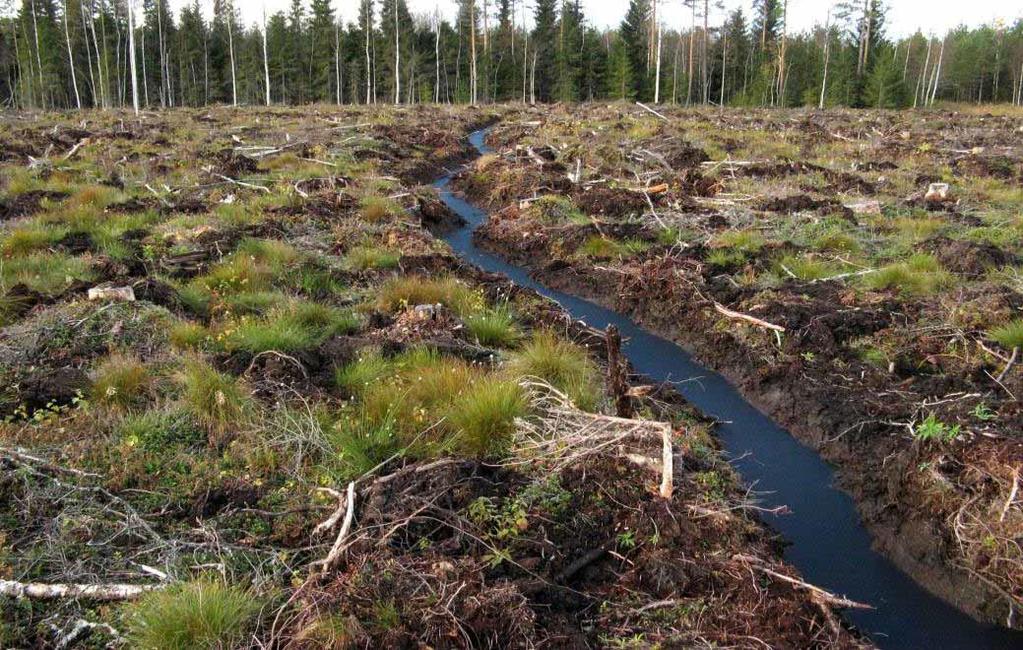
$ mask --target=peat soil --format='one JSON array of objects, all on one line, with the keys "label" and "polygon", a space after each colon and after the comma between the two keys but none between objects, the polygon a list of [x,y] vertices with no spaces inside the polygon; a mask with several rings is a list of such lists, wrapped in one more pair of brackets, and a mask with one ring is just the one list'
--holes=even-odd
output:
[{"label": "peat soil", "polygon": [[[978,545],[997,546],[1003,535],[1018,542],[1020,530],[980,534],[971,527],[1004,522],[1012,504],[1012,468],[1023,462],[1023,443],[1019,439],[1018,405],[992,379],[998,368],[980,358],[964,364],[941,353],[948,337],[913,328],[919,315],[935,308],[935,302],[887,291],[862,297],[839,281],[812,282],[789,279],[769,292],[731,282],[708,260],[706,245],[658,245],[656,222],[625,217],[644,212],[644,193],[610,188],[584,189],[569,177],[573,166],[552,146],[548,160],[537,160],[538,145],[528,128],[513,126],[496,131],[489,139],[499,151],[459,177],[454,185],[492,211],[489,220],[474,233],[477,245],[530,270],[543,285],[596,302],[687,348],[703,364],[725,375],[749,400],[836,466],[841,487],[852,495],[878,549],[929,590],[982,621],[1018,627],[1015,611],[1023,585],[1018,570],[995,567],[1006,560],[991,552],[978,558]],[[728,229],[732,218],[700,201],[721,191],[723,184],[741,178],[786,178],[806,174],[821,176],[832,191],[877,197],[877,186],[861,174],[804,163],[762,163],[709,173],[700,164],[708,157],[681,142],[663,139],[657,160],[666,162],[667,193],[649,192],[649,207],[662,216],[680,211],[692,222],[714,231]],[[998,420],[973,427],[954,445],[944,447],[914,439],[912,426],[930,412],[949,422],[968,417],[969,397],[982,395],[998,406]],[[928,242],[954,273],[975,277],[1013,258],[1012,253],[972,242]],[[886,368],[868,364],[849,351],[851,341],[880,332],[902,342]],[[836,211],[855,221],[853,210],[829,198],[764,199],[756,209],[781,213]],[[549,194],[571,197],[593,223],[554,223],[531,203]],[[974,306],[1011,314],[1023,301],[1015,291],[986,287],[959,296]],[[646,241],[647,250],[615,260],[572,253],[593,237],[617,242]],[[766,329],[723,316],[715,307],[724,305],[786,328],[783,342]],[[821,139],[820,130],[839,132],[866,127],[840,115],[829,124],[816,115],[817,130],[805,128],[807,140]],[[751,264],[762,269],[786,249],[768,245]],[[753,120],[766,130],[797,122],[758,114]],[[964,128],[983,149],[998,130]],[[930,138],[941,138],[940,124],[955,119],[944,115],[923,127]],[[892,157],[902,147],[917,147],[920,139],[903,146],[897,137],[882,143]],[[994,168],[1017,178],[1022,165],[1011,160]],[[1018,395],[1020,373],[1012,371],[1001,382]],[[950,220],[956,219],[954,207],[927,204]],[[861,168],[890,170],[895,163],[884,161]],[[688,114],[685,119],[707,123],[707,116]],[[905,201],[920,204],[922,193]]]}]

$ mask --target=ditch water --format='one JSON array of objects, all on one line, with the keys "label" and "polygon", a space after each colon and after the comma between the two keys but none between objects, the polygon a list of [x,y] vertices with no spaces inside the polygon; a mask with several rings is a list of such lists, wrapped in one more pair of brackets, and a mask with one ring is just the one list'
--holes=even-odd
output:
[{"label": "ditch water", "polygon": [[[446,205],[466,220],[466,225],[444,237],[454,251],[467,261],[489,271],[502,273],[517,283],[556,301],[573,316],[600,330],[613,323],[622,332],[623,348],[637,371],[657,381],[673,381],[688,401],[704,414],[721,422],[715,429],[732,461],[744,480],[758,491],[763,507],[787,506],[791,514],[762,516],[791,543],[785,552],[785,559],[799,570],[805,580],[835,593],[875,606],[874,610],[847,610],[846,617],[882,648],[1023,648],[1023,633],[980,623],[924,590],[871,547],[871,537],[859,519],[852,499],[834,486],[834,471],[821,457],[747,402],[724,377],[697,364],[682,347],[644,330],[627,317],[584,300],[548,288],[533,280],[526,269],[508,263],[474,245],[472,233],[486,218],[486,213],[449,190],[452,173],[434,183]],[[484,143],[486,129],[470,134],[470,143],[482,154],[491,151]]]}]

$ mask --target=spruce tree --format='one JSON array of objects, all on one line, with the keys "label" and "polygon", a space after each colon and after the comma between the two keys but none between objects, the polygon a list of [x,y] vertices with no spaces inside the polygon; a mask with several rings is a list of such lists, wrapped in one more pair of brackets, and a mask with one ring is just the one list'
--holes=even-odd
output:
[{"label": "spruce tree", "polygon": [[629,66],[631,82],[631,89],[630,96],[642,100],[647,99],[650,91],[650,75],[647,67],[648,35],[647,22],[650,12],[649,0],[631,0],[625,17],[619,29]]}]

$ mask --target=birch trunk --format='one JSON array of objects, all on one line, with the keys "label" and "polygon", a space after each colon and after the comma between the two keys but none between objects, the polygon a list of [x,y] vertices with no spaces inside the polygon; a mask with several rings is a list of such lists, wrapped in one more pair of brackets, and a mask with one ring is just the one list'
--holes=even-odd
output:
[{"label": "birch trunk", "polygon": [[134,34],[135,28],[133,1],[128,0],[127,4],[129,28],[129,49],[130,71],[132,95],[133,106],[135,115],[139,115],[139,102],[135,42]]},{"label": "birch trunk", "polygon": [[935,102],[938,86],[940,81],[940,77],[943,60],[943,55],[945,47],[945,39],[943,39],[935,72],[935,78],[931,94],[930,105],[933,106]]},{"label": "birch trunk", "polygon": [[398,7],[398,2],[395,0],[394,5],[394,20],[395,42],[395,60],[394,78],[395,87],[394,102],[397,106],[401,103],[400,86],[400,43]]},{"label": "birch trunk", "polygon": [[[270,78],[268,60],[267,27],[265,6],[265,2],[263,6],[262,44],[264,64],[265,101],[266,106],[271,106],[271,97]],[[340,83],[339,85],[339,94],[340,92]]]},{"label": "birch trunk", "polygon": [[662,32],[661,25],[658,23],[657,30],[656,52],[655,75],[655,87],[654,104],[660,104],[660,91],[661,69],[661,56]]},{"label": "birch trunk", "polygon": [[371,11],[366,11],[366,24],[364,25],[365,33],[365,53],[366,75],[366,105],[370,104],[372,95],[372,87],[371,80],[372,70],[371,65],[370,46],[372,27],[372,23],[370,19],[370,15]]},{"label": "birch trunk", "polygon": [[233,21],[234,13],[233,2],[229,2],[227,7],[228,11],[228,22],[227,22],[229,41],[229,52],[231,67],[232,95],[232,100],[233,106],[237,107],[238,103],[237,98],[237,92],[236,73],[235,58],[233,44]]},{"label": "birch trunk", "polygon": [[47,101],[46,100],[45,83],[43,75],[43,69],[41,59],[39,34],[36,13],[35,0],[32,0],[31,5],[36,55],[39,75],[40,87],[40,99],[43,108],[46,108]]},{"label": "birch trunk", "polygon": [[79,111],[82,107],[77,83],[74,58],[71,46],[68,22],[68,2],[65,0],[64,5],[64,12],[63,21],[68,56],[69,58],[69,66],[76,104]]}]

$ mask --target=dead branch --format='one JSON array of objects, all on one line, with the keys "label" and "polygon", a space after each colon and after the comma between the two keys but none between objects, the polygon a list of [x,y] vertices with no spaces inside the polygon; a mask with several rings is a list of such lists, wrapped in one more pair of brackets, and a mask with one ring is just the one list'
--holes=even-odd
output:
[{"label": "dead branch", "polygon": [[214,173],[215,176],[225,181],[242,187],[259,190],[268,194],[272,191],[267,187],[249,183],[235,179],[229,177],[218,173]]},{"label": "dead branch", "polygon": [[80,148],[86,145],[90,142],[90,139],[87,137],[81,140],[77,143],[63,156],[62,160],[66,161],[70,159],[76,155]]},{"label": "dead branch", "polygon": [[743,320],[752,324],[781,333],[787,331],[783,326],[777,325],[740,312],[734,311],[725,307],[719,303],[715,302],[714,305],[715,310],[729,318]]},{"label": "dead branch", "polygon": [[1018,493],[1019,487],[1019,467],[1013,470],[1013,484],[1009,495],[1000,513],[999,522],[1004,522],[1006,516]]},{"label": "dead branch", "polygon": [[1015,364],[1019,353],[1019,347],[1013,347],[1011,354],[1005,366],[1001,372],[996,378],[996,382],[1001,382]]},{"label": "dead branch", "polygon": [[665,121],[669,121],[667,117],[657,111],[642,103],[637,101],[636,104],[645,110]]},{"label": "dead branch", "polygon": [[732,559],[741,561],[758,570],[770,576],[788,583],[798,588],[808,590],[815,599],[819,599],[831,606],[841,608],[866,609],[875,609],[872,605],[866,604],[839,596],[807,582],[786,575],[773,570],[764,565],[761,559],[741,554],[735,554]]},{"label": "dead branch", "polygon": [[330,551],[324,560],[321,561],[322,565],[322,573],[326,574],[333,570],[337,564],[341,556],[344,543],[352,526],[354,517],[355,497],[355,482],[351,481],[348,485],[346,497],[347,509],[341,528]]}]

